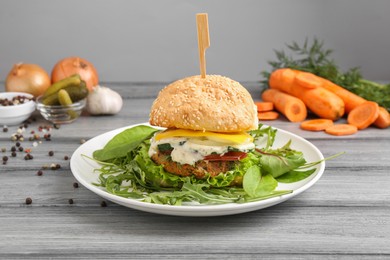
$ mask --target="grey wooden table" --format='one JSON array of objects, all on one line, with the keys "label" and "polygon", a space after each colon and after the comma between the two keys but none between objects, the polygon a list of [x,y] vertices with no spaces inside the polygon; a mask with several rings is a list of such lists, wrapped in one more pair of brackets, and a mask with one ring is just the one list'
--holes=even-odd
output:
[{"label": "grey wooden table", "polygon": [[[316,132],[307,132],[299,129],[299,124],[287,122],[283,117],[268,124],[302,136],[318,147],[326,157],[342,151],[347,152],[343,156],[327,162],[324,175],[313,187],[291,200],[269,208],[239,215],[203,218],[166,216],[143,212],[106,202],[107,207],[102,207],[103,199],[81,186],[74,188],[75,179],[70,171],[69,160],[64,160],[79,146],[81,141],[120,127],[147,121],[150,106],[163,84],[106,84],[119,92],[124,98],[124,106],[121,112],[114,116],[91,117],[85,114],[74,123],[51,130],[50,141],[43,139],[43,132],[39,132],[39,126],[49,125],[39,114],[35,114],[36,121],[29,125],[21,146],[32,149],[33,160],[24,160],[22,152],[18,152],[16,157],[9,156],[11,147],[16,144],[10,140],[11,134],[17,131],[17,127],[9,127],[7,132],[0,131],[0,147],[8,150],[2,154],[10,157],[6,165],[0,165],[0,258],[6,259],[19,258],[104,258],[124,258],[145,259],[158,258],[197,259],[218,258],[235,259],[258,258],[348,258],[390,258],[390,131],[370,128],[351,136],[336,137]],[[252,92],[255,100],[261,95],[257,83],[242,83]],[[34,148],[34,141],[28,141],[32,130],[39,134],[43,140]],[[37,175],[38,169],[58,163],[62,168],[56,170],[44,169],[41,177]],[[25,203],[27,196],[33,200],[29,206]],[[53,150],[53,157],[47,154]]]}]

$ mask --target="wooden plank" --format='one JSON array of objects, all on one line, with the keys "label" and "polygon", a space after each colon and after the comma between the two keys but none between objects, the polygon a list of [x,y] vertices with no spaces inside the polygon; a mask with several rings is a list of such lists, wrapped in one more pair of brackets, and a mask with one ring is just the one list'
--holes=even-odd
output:
[{"label": "wooden plank", "polygon": [[342,207],[312,207],[307,209],[298,207],[288,208],[281,205],[267,209],[241,215],[209,218],[188,218],[164,216],[140,212],[122,207],[109,207],[105,208],[95,207],[24,207],[17,209],[3,209],[0,219],[2,224],[2,240],[0,246],[0,256],[16,254],[60,254],[64,256],[78,254],[97,254],[107,257],[118,252],[130,254],[187,254],[250,254],[254,256],[264,254],[343,255],[390,255],[388,230],[390,224],[382,218],[389,215],[390,208],[375,208],[375,211],[370,211],[365,207],[346,208]]}]

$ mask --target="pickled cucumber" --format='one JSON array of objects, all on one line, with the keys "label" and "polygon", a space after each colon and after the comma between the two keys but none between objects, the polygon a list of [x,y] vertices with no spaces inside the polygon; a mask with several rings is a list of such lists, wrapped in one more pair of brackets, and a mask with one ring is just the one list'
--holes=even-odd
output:
[{"label": "pickled cucumber", "polygon": [[57,82],[53,84],[47,89],[43,95],[43,98],[47,97],[58,92],[59,90],[67,87],[71,85],[80,85],[82,80],[81,79],[80,75],[76,74],[73,75]]},{"label": "pickled cucumber", "polygon": [[58,97],[59,103],[63,106],[68,106],[73,104],[73,102],[67,91],[63,89],[62,89],[61,90],[60,89],[58,93]]},{"label": "pickled cucumber", "polygon": [[[79,85],[70,85],[62,89],[64,90],[68,93],[70,97],[73,102],[77,102],[87,97],[88,93],[89,93],[85,83],[84,81],[81,81]],[[58,93],[56,92],[48,96],[44,97],[43,96],[42,103],[45,105],[60,105],[60,103],[58,99]]]},{"label": "pickled cucumber", "polygon": [[81,100],[87,97],[88,93],[88,88],[86,87],[86,83],[83,81],[81,81],[80,85],[76,86],[71,86],[64,88],[68,93],[73,102],[76,102]]},{"label": "pickled cucumber", "polygon": [[[72,105],[73,103],[71,98],[67,91],[64,89],[62,89],[58,91],[58,98],[59,102],[61,105],[66,107]],[[78,116],[77,112],[71,109],[65,112],[68,114],[70,119],[74,119],[74,118],[78,117]]]},{"label": "pickled cucumber", "polygon": [[56,105],[60,105],[59,102],[57,93],[55,93],[42,99],[42,103],[45,105],[49,106]]}]

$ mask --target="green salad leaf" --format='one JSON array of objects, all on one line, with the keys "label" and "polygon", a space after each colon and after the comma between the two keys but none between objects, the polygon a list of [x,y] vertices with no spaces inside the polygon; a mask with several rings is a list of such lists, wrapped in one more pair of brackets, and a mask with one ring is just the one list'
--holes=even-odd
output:
[{"label": "green salad leaf", "polygon": [[291,140],[282,147],[278,149],[269,149],[264,152],[257,150],[260,154],[261,152],[260,162],[264,170],[275,178],[276,178],[284,174],[305,164],[307,160],[305,160],[302,152],[294,150],[290,148]]},{"label": "green salad leaf", "polygon": [[111,159],[126,156],[126,154],[134,149],[141,143],[152,136],[152,134],[159,130],[148,126],[143,125],[139,125],[139,126],[127,129],[113,137],[104,147],[103,149],[97,150],[93,152],[93,158],[99,161],[107,161]]},{"label": "green salad leaf", "polygon": [[300,170],[293,170],[289,171],[282,175],[276,178],[277,181],[283,183],[291,183],[300,181],[307,178],[308,177],[314,173],[316,169],[314,168],[304,171]]}]

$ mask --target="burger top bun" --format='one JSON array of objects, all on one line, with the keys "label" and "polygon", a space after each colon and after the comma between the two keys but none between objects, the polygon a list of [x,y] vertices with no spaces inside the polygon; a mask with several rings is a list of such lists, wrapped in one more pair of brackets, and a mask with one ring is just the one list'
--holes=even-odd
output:
[{"label": "burger top bun", "polygon": [[207,75],[204,79],[197,75],[175,81],[161,90],[157,98],[153,103],[150,114],[150,124],[163,127],[218,132],[236,132],[257,129],[258,120],[256,107],[250,94],[241,84],[229,78],[217,75]]}]

